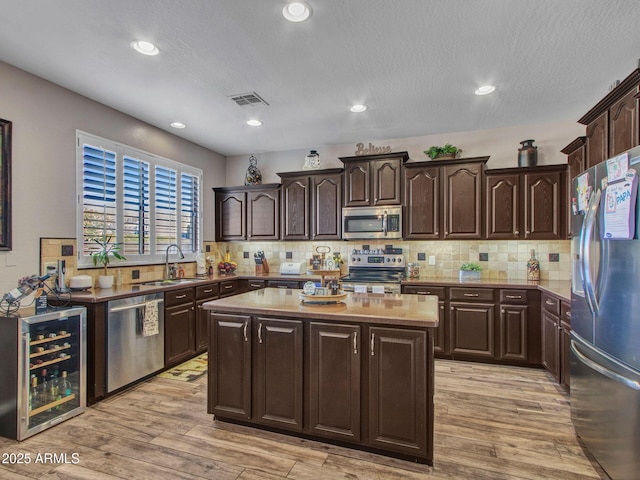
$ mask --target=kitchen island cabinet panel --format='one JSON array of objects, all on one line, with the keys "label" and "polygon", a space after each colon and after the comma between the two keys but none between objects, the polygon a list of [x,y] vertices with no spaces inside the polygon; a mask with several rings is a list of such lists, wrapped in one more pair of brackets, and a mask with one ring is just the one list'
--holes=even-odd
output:
[{"label": "kitchen island cabinet panel", "polygon": [[285,427],[290,430],[303,430],[303,323],[299,320],[287,320],[274,318],[256,317],[253,323],[256,330],[257,340],[254,344],[255,352],[254,356],[255,386],[253,393],[256,420],[263,424],[279,427]]},{"label": "kitchen island cabinet panel", "polygon": [[244,315],[234,315],[215,313],[210,316],[210,340],[208,377],[210,384],[215,388],[209,388],[208,403],[208,412],[221,416],[245,420],[251,418],[251,379],[252,375],[251,352],[252,337],[250,333],[251,323],[251,317]]},{"label": "kitchen island cabinet panel", "polygon": [[[341,444],[428,464],[433,463],[433,340],[431,331],[437,324],[437,300],[434,296],[350,294],[340,303],[327,305],[301,304],[298,295],[288,290],[267,288],[263,290],[247,292],[236,297],[208,302],[204,307],[211,312],[212,336],[221,329],[214,324],[224,321],[234,332],[221,339],[211,338],[212,352],[210,356],[209,409],[221,421],[234,421],[324,441],[337,441]],[[214,364],[226,345],[231,345],[222,360],[222,364],[247,362],[242,346],[248,342],[243,332],[244,325],[249,325],[252,357],[253,379],[251,385],[252,413],[244,414],[251,409],[242,403],[247,373],[241,366],[222,368]],[[231,391],[228,412],[218,406],[222,387]]]},{"label": "kitchen island cabinet panel", "polygon": [[432,378],[427,377],[428,351],[430,351],[426,332],[418,332],[392,328],[370,327],[369,373],[369,441],[371,445],[409,455],[426,456],[432,447],[428,441],[427,414],[432,408],[427,394]]},{"label": "kitchen island cabinet panel", "polygon": [[361,437],[360,426],[361,411],[360,407],[361,357],[361,327],[356,325],[311,322],[309,326],[310,337],[309,348],[309,428],[311,433],[331,438],[354,441],[359,441]]}]

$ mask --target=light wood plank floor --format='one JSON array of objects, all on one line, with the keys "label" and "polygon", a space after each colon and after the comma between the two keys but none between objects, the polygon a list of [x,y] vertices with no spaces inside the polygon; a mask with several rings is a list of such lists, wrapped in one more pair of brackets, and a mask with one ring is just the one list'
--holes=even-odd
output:
[{"label": "light wood plank floor", "polygon": [[[22,442],[0,439],[0,453],[5,460],[9,453],[30,453],[32,460],[30,465],[0,464],[0,478],[5,479],[182,479],[296,479],[300,480],[409,479],[606,479],[605,475],[589,461],[576,439],[570,420],[568,399],[542,370],[507,367],[437,360],[436,368],[435,466],[430,467],[324,444],[216,422],[206,412],[206,376],[193,383],[155,378],[98,404],[79,416]],[[78,463],[37,463],[33,461],[38,453],[66,453],[70,462],[72,453],[79,455]]]}]

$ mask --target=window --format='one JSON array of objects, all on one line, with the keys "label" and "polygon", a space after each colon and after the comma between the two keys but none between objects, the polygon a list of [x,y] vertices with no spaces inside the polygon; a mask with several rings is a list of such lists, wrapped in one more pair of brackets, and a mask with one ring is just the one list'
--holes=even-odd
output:
[{"label": "window", "polygon": [[201,235],[201,197],[202,171],[198,169],[81,132],[77,132],[78,184],[78,263],[80,267],[93,265],[91,253],[95,248],[95,239],[110,237],[121,245],[122,252],[128,260],[122,264],[143,264],[163,262],[167,247],[172,244],[179,244],[187,260],[195,260],[195,254],[200,251]]}]

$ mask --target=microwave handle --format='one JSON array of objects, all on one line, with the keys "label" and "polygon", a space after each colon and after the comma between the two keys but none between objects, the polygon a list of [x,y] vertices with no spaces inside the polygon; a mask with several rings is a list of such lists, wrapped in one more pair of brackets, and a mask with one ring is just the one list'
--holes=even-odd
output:
[{"label": "microwave handle", "polygon": [[383,227],[383,231],[386,238],[387,235],[387,219],[388,215],[386,209],[384,212],[382,225]]}]

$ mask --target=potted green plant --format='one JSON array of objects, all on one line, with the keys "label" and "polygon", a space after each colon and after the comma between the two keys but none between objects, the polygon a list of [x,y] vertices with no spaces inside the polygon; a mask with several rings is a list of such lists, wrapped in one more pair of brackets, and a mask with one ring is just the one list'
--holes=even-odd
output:
[{"label": "potted green plant", "polygon": [[442,147],[438,146],[432,146],[427,150],[424,151],[425,154],[429,156],[432,160],[437,159],[450,158],[452,159],[457,157],[462,151],[462,150],[448,143]]},{"label": "potted green plant", "polygon": [[101,265],[104,269],[104,275],[100,275],[98,278],[98,286],[101,288],[112,288],[113,284],[113,275],[108,275],[108,266],[112,257],[122,261],[127,259],[120,252],[120,245],[117,243],[111,243],[112,236],[106,237],[106,236],[101,239],[94,239],[94,240],[100,248],[91,253],[94,265]]},{"label": "potted green plant", "polygon": [[462,264],[459,270],[459,281],[467,281],[480,280],[480,277],[482,268],[479,264],[472,262],[467,262]]}]

